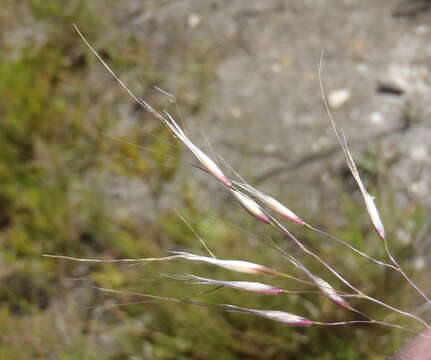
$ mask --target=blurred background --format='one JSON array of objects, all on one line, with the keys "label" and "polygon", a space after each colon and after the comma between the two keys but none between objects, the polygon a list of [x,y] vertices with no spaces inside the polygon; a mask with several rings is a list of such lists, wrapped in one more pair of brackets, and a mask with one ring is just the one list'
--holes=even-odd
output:
[{"label": "blurred background", "polygon": [[[172,303],[122,304],[141,300],[125,294],[105,294],[93,288],[98,287],[184,298],[209,288],[170,281],[145,281],[166,273],[269,282],[291,290],[302,288],[297,283],[231,273],[202,264],[179,261],[136,266],[80,263],[41,257],[46,254],[105,259],[156,257],[178,249],[208,256],[200,242],[176,213],[177,209],[219,258],[250,260],[294,274],[294,269],[266,241],[271,238],[304,261],[312,270],[341,289],[341,284],[282,237],[247,215],[216,181],[192,166],[194,159],[185,148],[163,125],[134,103],[84,45],[71,24],[76,23],[85,36],[137,95],[182,119],[191,139],[208,153],[217,152],[250,183],[275,196],[309,222],[335,234],[369,254],[385,260],[383,244],[372,231],[358,191],[347,170],[321,101],[318,78],[319,53],[325,50],[323,82],[335,119],[344,131],[368,189],[375,197],[387,230],[391,249],[410,276],[430,293],[429,271],[431,107],[431,2],[426,0],[302,0],[207,0],[88,1],[80,0],[1,0],[0,13],[0,359],[385,359],[411,336],[404,331],[361,325],[329,328],[293,328],[259,318]],[[287,224],[303,241],[366,293],[431,321],[429,309],[399,275],[360,258],[334,242],[293,225]],[[348,321],[359,317],[316,295],[251,296],[229,288],[198,298],[207,302],[232,304],[251,308],[284,310],[322,321]],[[370,303],[353,301],[354,305],[378,319],[421,330],[420,325]],[[178,107],[153,87],[158,86],[175,95]]]}]

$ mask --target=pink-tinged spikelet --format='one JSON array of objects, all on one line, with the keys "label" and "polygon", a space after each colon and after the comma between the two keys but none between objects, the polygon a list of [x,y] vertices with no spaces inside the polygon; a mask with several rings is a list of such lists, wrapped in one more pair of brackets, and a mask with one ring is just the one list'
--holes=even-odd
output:
[{"label": "pink-tinged spikelet", "polygon": [[165,115],[169,118],[164,120],[164,122],[170,129],[189,149],[195,156],[199,161],[207,172],[214,176],[218,180],[229,188],[233,186],[232,182],[226,177],[222,171],[212,159],[196,146],[192,143],[175,121],[169,113],[165,112]]},{"label": "pink-tinged spikelet", "polygon": [[248,196],[238,191],[239,190],[230,189],[230,191],[240,203],[244,208],[244,209],[259,220],[268,224],[272,223],[271,222],[270,218],[266,215],[260,206],[252,199]]},{"label": "pink-tinged spikelet", "polygon": [[236,185],[246,190],[275,212],[288,219],[300,225],[305,225],[305,221],[298,216],[289,209],[274,198],[258,190],[247,184],[234,182]]},{"label": "pink-tinged spikelet", "polygon": [[287,312],[275,310],[259,310],[239,307],[232,305],[224,304],[223,307],[225,307],[227,311],[245,313],[254,315],[262,317],[279,322],[281,322],[291,326],[312,326],[315,322],[309,319]]},{"label": "pink-tinged spikelet", "polygon": [[229,270],[238,272],[242,273],[255,274],[262,274],[276,276],[281,274],[280,272],[274,269],[268,267],[253,263],[245,261],[237,260],[227,260],[215,259],[215,258],[196,255],[185,252],[172,252],[183,258],[188,260],[204,262],[212,264]]},{"label": "pink-tinged spikelet", "polygon": [[379,237],[383,240],[385,240],[385,230],[378,211],[373,198],[368,192],[365,187],[360,177],[359,172],[352,156],[348,148],[346,139],[338,133],[334,123],[333,124],[338,138],[344,151],[346,163],[360,190],[365,203],[366,209],[371,222],[373,226]]},{"label": "pink-tinged spikelet", "polygon": [[195,280],[194,283],[202,284],[219,285],[228,287],[236,289],[260,294],[265,295],[276,295],[281,294],[285,291],[283,289],[269,285],[257,282],[237,281],[225,281],[200,277],[192,275],[187,275],[178,277],[181,278]]},{"label": "pink-tinged spikelet", "polygon": [[321,71],[322,61],[321,61],[319,69],[319,77],[320,87],[322,98],[333,128],[337,138],[341,146],[345,156],[346,163],[360,190],[365,203],[368,215],[373,226],[379,237],[383,240],[385,240],[385,230],[378,211],[376,206],[374,202],[374,198],[368,193],[360,177],[357,167],[348,147],[346,139],[343,132],[338,129],[329,107],[326,100],[323,88],[321,75]]},{"label": "pink-tinged spikelet", "polygon": [[379,237],[383,240],[385,239],[385,230],[378,211],[373,198],[367,191],[360,177],[355,164],[354,165],[353,159],[348,152],[349,159],[348,164],[351,170],[352,174],[356,181],[363,197],[368,215],[373,226]]},{"label": "pink-tinged spikelet", "polygon": [[350,306],[348,302],[344,300],[341,296],[339,296],[333,287],[328,283],[324,280],[318,277],[314,276],[312,278],[316,284],[325,296],[327,296],[330,300],[339,305],[345,308],[350,308]]},{"label": "pink-tinged spikelet", "polygon": [[365,189],[361,190],[364,200],[366,207],[368,213],[373,226],[375,229],[380,238],[383,240],[385,239],[385,231],[384,226],[381,220],[379,213],[375,204],[374,199]]}]

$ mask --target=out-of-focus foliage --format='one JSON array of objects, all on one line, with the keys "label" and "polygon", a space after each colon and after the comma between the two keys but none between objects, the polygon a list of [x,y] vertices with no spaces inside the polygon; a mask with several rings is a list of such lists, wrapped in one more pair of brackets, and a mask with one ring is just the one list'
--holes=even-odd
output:
[{"label": "out-of-focus foliage", "polygon": [[[178,274],[189,273],[224,279],[251,279],[247,276],[239,277],[221,270],[182,261],[141,266],[79,264],[42,258],[42,253],[94,258],[110,258],[163,256],[167,250],[186,249],[202,253],[203,249],[188,228],[176,216],[174,208],[178,206],[194,228],[220,257],[244,259],[292,271],[280,255],[260,240],[272,234],[258,226],[248,217],[236,214],[239,207],[230,201],[224,218],[202,211],[193,194],[194,182],[190,179],[176,179],[178,168],[185,165],[181,158],[182,148],[165,128],[133,106],[129,98],[119,98],[121,91],[88,53],[71,26],[72,21],[81,24],[88,36],[97,42],[104,34],[116,31],[99,21],[97,7],[88,8],[86,1],[69,1],[67,7],[55,0],[33,0],[24,5],[9,1],[1,11],[4,27],[13,24],[20,31],[19,23],[32,19],[32,26],[42,28],[47,39],[35,45],[25,41],[15,48],[6,48],[0,55],[0,267],[2,285],[0,293],[0,359],[287,359],[383,359],[404,334],[386,329],[367,327],[294,329],[250,316],[215,312],[207,309],[169,303],[152,303],[118,306],[119,303],[137,301],[137,297],[100,293],[94,286],[180,297],[199,292],[202,288],[175,282],[143,282],[164,272]],[[204,298],[207,302],[228,303],[254,308],[281,309],[328,321],[357,318],[324,299],[313,296],[260,297],[223,289]],[[120,43],[105,42],[98,50],[120,72],[138,68],[144,92],[149,91],[154,83],[163,83],[165,74],[146,49],[147,43],[138,41],[132,33]],[[337,266],[357,270],[354,266],[361,266],[361,274],[348,274],[363,287],[380,297],[398,287],[399,278],[384,282],[390,275],[360,259],[349,263],[338,257],[318,237],[307,234],[306,240]],[[187,79],[203,97],[210,95],[213,57],[203,57],[201,48],[178,59],[181,65],[178,89]],[[344,238],[360,248],[366,248],[367,223],[362,210],[346,201],[349,226],[343,231]],[[199,113],[200,100],[183,98],[185,114]],[[419,226],[424,220],[424,214],[414,208],[410,220]],[[386,298],[402,306],[409,298],[395,293]],[[136,207],[129,209],[127,202],[137,196],[144,201]],[[384,314],[365,304],[363,309],[380,318]],[[178,191],[166,197],[165,192],[175,181]],[[172,54],[184,51],[179,46],[163,50]],[[295,288],[297,284],[277,281],[279,286]],[[115,140],[112,136],[143,147],[145,151],[128,143]],[[230,224],[230,220],[239,222],[247,231]],[[285,239],[277,238],[286,247]],[[152,136],[144,131],[150,127]],[[138,192],[146,188],[145,196]]]}]

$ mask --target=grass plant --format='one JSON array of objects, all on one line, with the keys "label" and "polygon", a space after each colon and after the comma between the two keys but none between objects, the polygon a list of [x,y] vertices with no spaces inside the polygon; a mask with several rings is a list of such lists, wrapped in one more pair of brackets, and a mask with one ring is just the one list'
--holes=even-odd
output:
[{"label": "grass plant", "polygon": [[[385,268],[389,272],[399,273],[407,282],[431,306],[430,298],[410,277],[395,258],[390,250],[387,234],[373,196],[366,189],[344,134],[337,126],[326,101],[322,83],[322,60],[319,69],[319,75],[322,98],[336,136],[344,153],[346,163],[362,195],[365,210],[386,254],[387,260],[374,257],[333,235],[310,224],[276,199],[249,184],[223,159],[224,168],[196,145],[179,125],[170,113],[163,109],[159,111],[132,91],[109,66],[75,26],[83,41],[109,72],[139,106],[150,113],[168,129],[195,157],[199,163],[196,167],[215,179],[224,191],[231,195],[242,208],[261,223],[278,232],[284,240],[289,242],[300,250],[301,256],[295,255],[282,244],[271,241],[270,246],[278,251],[280,256],[303,277],[293,276],[271,266],[261,265],[240,259],[220,260],[207,248],[211,256],[196,255],[189,252],[175,252],[170,256],[158,258],[128,259],[115,259],[109,260],[78,258],[59,255],[48,256],[82,262],[122,262],[139,264],[157,261],[185,260],[213,265],[239,273],[267,275],[289,279],[300,284],[308,286],[306,290],[285,290],[279,287],[260,282],[221,280],[188,274],[184,275],[177,274],[166,277],[176,282],[198,285],[213,286],[212,289],[186,297],[173,297],[100,288],[99,290],[107,293],[146,298],[144,302],[165,301],[215,309],[223,312],[253,315],[293,326],[344,326],[352,324],[363,324],[390,327],[417,334],[424,329],[431,329],[430,325],[420,316],[368,294],[331,264],[331,259],[326,259],[314,251],[283,223],[286,219],[296,226],[308,228],[323,238],[329,238],[343,245],[354,254]],[[196,299],[216,291],[224,287],[266,295],[289,296],[290,292],[299,295],[308,294],[325,296],[343,309],[352,311],[358,318],[352,320],[334,321],[324,321],[278,309],[257,309],[230,304],[205,302]],[[390,312],[408,318],[413,323],[408,326],[392,321],[386,321],[367,314],[360,303],[350,304],[351,299],[365,301],[384,308]],[[316,262],[342,285],[342,289],[329,279],[325,279],[308,265],[310,259]],[[175,103],[175,98],[162,89],[156,88]]]}]

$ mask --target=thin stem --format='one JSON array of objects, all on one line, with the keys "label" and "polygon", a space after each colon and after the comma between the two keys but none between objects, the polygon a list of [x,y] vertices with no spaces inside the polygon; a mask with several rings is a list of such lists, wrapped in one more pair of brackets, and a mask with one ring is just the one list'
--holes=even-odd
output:
[{"label": "thin stem", "polygon": [[385,231],[373,198],[367,191],[361,179],[353,158],[348,148],[346,139],[342,131],[340,132],[337,127],[333,116],[326,99],[323,87],[322,75],[323,59],[323,52],[322,52],[318,71],[321,94],[324,105],[334,131],[345,155],[345,159],[350,171],[360,190],[365,203],[370,220],[379,237],[383,240],[386,252],[391,261],[395,267],[415,290],[429,303],[431,304],[431,300],[408,276],[401,268],[397,261],[395,259],[390,253],[385,235]]},{"label": "thin stem", "polygon": [[398,271],[398,268],[395,266],[379,260],[374,258],[358,249],[351,245],[345,241],[325,231],[315,227],[305,222],[305,226],[311,230],[338,242],[371,261],[375,263],[392,269]]},{"label": "thin stem", "polygon": [[139,305],[152,303],[159,302],[159,300],[157,300],[153,299],[153,300],[140,301],[128,302],[121,303],[109,305],[100,305],[83,307],[82,309],[85,310],[92,310],[96,309],[101,310],[108,310],[119,307],[124,306],[135,305]]},{"label": "thin stem", "polygon": [[303,280],[299,278],[297,278],[285,273],[280,273],[279,276],[283,277],[300,282],[301,283],[308,285],[316,286],[316,284],[314,282]]},{"label": "thin stem", "polygon": [[[248,312],[246,308],[240,308],[235,306],[224,304],[215,304],[200,302],[201,301],[190,300],[190,298],[183,299],[166,297],[165,297],[133,292],[119,291],[110,289],[95,287],[97,289],[104,292],[114,293],[124,295],[124,294],[148,298],[150,299],[180,303],[204,307],[220,311],[235,312],[253,314],[252,312]],[[368,318],[371,320],[356,320],[341,322],[326,322],[312,321],[311,325],[324,326],[338,326],[356,324],[373,324],[397,328],[428,338],[431,338],[414,330],[398,325],[375,320]],[[219,289],[214,287],[213,291]]]},{"label": "thin stem", "polygon": [[205,242],[200,235],[196,232],[188,221],[183,217],[179,211],[180,210],[175,209],[175,213],[176,212],[178,217],[184,222],[189,229],[201,243],[211,256],[212,258],[216,259],[216,257],[206,244]]},{"label": "thin stem", "polygon": [[[320,287],[316,283],[314,279],[319,278],[306,268],[301,262],[291,255],[286,252],[286,251],[276,244],[274,240],[272,240],[272,246],[277,250],[286,258],[297,267],[303,271],[313,280],[312,285]],[[353,297],[362,298],[362,296],[357,294],[349,294],[338,290],[334,288],[329,286],[328,289],[335,291],[337,295],[345,297]],[[349,305],[347,308],[370,319],[371,319],[369,316],[356,309],[353,308]],[[321,293],[322,295],[326,295],[322,292]]]},{"label": "thin stem", "polygon": [[147,258],[133,259],[129,258],[121,259],[99,259],[77,258],[68,256],[58,255],[43,254],[42,256],[52,258],[63,259],[78,262],[82,262],[105,263],[114,263],[127,262],[134,263],[143,262],[147,262],[162,261],[182,258],[182,255],[174,255],[165,257],[155,258]]},{"label": "thin stem", "polygon": [[110,68],[98,53],[93,48],[82,34],[76,25],[77,24],[73,24],[74,27],[77,32],[86,45],[93,53],[104,66],[108,71],[114,78],[128,93],[137,103],[143,105],[142,100],[137,97],[127,86]]},{"label": "thin stem", "polygon": [[224,285],[219,285],[207,290],[203,291],[196,294],[191,295],[184,299],[191,299],[197,297],[203,296],[216,291],[224,287]]},{"label": "thin stem", "polygon": [[402,310],[396,308],[379,300],[365,294],[340,275],[340,274],[327,263],[316,254],[303,245],[300,241],[281,224],[276,220],[272,218],[274,226],[275,224],[278,229],[296,243],[304,252],[313,257],[325,267],[334,275],[347,286],[351,289],[355,291],[360,297],[376,303],[393,311],[416,320],[421,323],[429,329],[431,329],[431,326],[423,320],[415,315]]},{"label": "thin stem", "polygon": [[396,268],[396,269],[417,292],[430,304],[431,304],[431,300],[419,287],[404,271],[391,253],[389,249],[388,243],[386,239],[383,240],[386,252],[389,258]]},{"label": "thin stem", "polygon": [[125,295],[123,294],[129,295],[148,298],[157,300],[188,304],[206,307],[218,310],[226,310],[226,307],[222,305],[216,304],[205,303],[189,299],[189,298],[184,299],[167,297],[152,295],[141,293],[134,292],[122,291],[98,287],[93,287],[96,289],[104,292],[120,294]]},{"label": "thin stem", "polygon": [[416,335],[431,339],[431,337],[423,334],[417,331],[400,325],[384,322],[371,319],[372,320],[356,320],[341,322],[317,322],[313,323],[316,325],[327,326],[341,326],[346,325],[363,324],[378,325],[396,328],[402,330],[407,331]]}]

